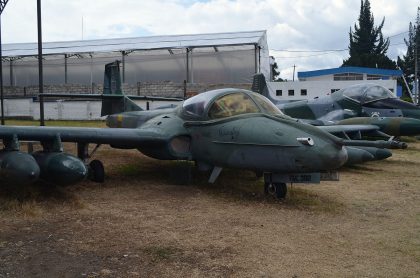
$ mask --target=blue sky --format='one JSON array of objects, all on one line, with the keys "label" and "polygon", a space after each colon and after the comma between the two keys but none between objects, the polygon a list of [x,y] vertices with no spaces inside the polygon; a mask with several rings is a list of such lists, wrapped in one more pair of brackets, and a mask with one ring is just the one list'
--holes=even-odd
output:
[{"label": "blue sky", "polygon": [[[116,0],[87,1],[81,0],[63,1],[55,0],[43,0],[43,41],[75,40],[86,39],[181,34],[225,32],[256,30],[267,30],[270,55],[275,56],[283,78],[291,79],[294,64],[298,71],[313,70],[340,66],[343,59],[348,56],[348,51],[312,52],[316,50],[339,50],[348,48],[348,32],[357,20],[360,7],[360,0],[320,0],[316,1],[300,0],[289,1],[283,0],[210,0],[206,1],[176,0],[147,1],[129,0],[122,1]],[[417,8],[420,4],[417,0],[402,0],[398,1],[382,0],[371,0],[372,11],[377,25],[385,16],[384,36],[392,36],[388,55],[393,59],[405,52],[403,40],[407,33],[409,22],[415,20]],[[8,3],[2,16],[2,35],[3,43],[20,42],[35,42],[37,37],[36,22],[36,0],[13,0]]]}]

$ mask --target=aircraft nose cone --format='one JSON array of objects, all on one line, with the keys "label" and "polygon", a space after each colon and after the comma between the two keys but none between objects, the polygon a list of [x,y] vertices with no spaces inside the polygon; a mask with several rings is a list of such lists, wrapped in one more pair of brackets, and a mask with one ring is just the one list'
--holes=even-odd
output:
[{"label": "aircraft nose cone", "polygon": [[348,158],[346,162],[344,163],[347,165],[352,165],[374,160],[376,159],[373,153],[363,149],[355,147],[351,147],[347,146],[346,149],[348,154]]},{"label": "aircraft nose cone", "polygon": [[390,150],[386,149],[378,149],[375,153],[375,157],[378,161],[379,160],[385,159],[392,156],[392,152]]},{"label": "aircraft nose cone", "polygon": [[364,151],[362,151],[361,157],[361,161],[364,162],[365,162],[369,161],[374,160],[374,156],[368,152]]}]

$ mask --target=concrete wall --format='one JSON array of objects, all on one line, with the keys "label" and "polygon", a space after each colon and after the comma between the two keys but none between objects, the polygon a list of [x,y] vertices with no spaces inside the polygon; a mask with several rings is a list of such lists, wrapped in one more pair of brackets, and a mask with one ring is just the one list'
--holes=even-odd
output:
[{"label": "concrete wall", "polygon": [[[184,83],[176,83],[169,81],[163,81],[159,82],[139,82],[135,85],[123,84],[122,88],[124,93],[127,95],[152,96],[171,97],[184,97],[184,87],[186,86],[187,95],[194,95],[209,90],[221,88],[232,87],[246,89],[250,89],[252,85],[248,83],[236,84],[226,84],[188,83],[185,86]],[[79,84],[60,84],[58,85],[44,85],[44,93],[72,93],[76,94],[103,93],[103,84],[93,84],[92,86]],[[39,91],[39,86],[30,86],[24,87],[14,86],[16,87],[4,86],[4,95],[7,97],[28,97],[37,96]]]},{"label": "concrete wall", "polygon": [[[53,101],[53,102],[44,102],[44,114],[46,120],[94,120],[101,119],[100,115],[101,105],[101,101]],[[15,118],[25,118],[38,119],[40,118],[39,114],[40,108],[39,102],[34,102],[33,98],[16,98],[12,99],[5,99],[4,103],[5,115],[6,117]]]}]

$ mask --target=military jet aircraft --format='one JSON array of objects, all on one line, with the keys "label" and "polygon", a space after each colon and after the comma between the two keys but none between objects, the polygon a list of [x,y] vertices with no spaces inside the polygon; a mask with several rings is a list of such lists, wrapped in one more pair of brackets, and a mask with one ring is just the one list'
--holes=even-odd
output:
[{"label": "military jet aircraft", "polygon": [[254,76],[254,81],[252,91],[258,92],[270,99],[273,103],[287,115],[317,126],[326,125],[364,125],[377,126],[382,134],[375,131],[372,133],[382,136],[408,136],[420,134],[420,108],[411,103],[403,101],[397,98],[387,89],[379,85],[373,84],[364,84],[354,85],[337,91],[329,95],[310,100],[304,100],[282,103],[274,99],[270,95],[264,75],[260,74]]},{"label": "military jet aircraft", "polygon": [[[144,154],[157,159],[195,161],[200,170],[211,170],[209,182],[214,182],[224,167],[246,169],[264,174],[266,192],[283,199],[287,191],[286,183],[291,182],[318,183],[322,178],[321,173],[334,170],[347,162],[348,155],[344,145],[380,146],[390,146],[389,142],[354,142],[338,138],[316,127],[295,120],[285,115],[265,97],[250,91],[238,89],[222,89],[205,92],[186,100],[176,107],[144,111],[126,96],[121,93],[119,76],[119,62],[106,64],[105,71],[104,94],[110,96],[103,99],[102,114],[107,116],[107,128],[0,126],[0,137],[3,141],[4,148],[0,153],[0,178],[3,183],[29,184],[39,179],[45,182],[61,185],[75,184],[89,176],[94,181],[104,181],[104,167],[98,159],[87,163],[91,156],[88,152],[88,144],[108,144],[114,148],[129,149],[137,149]],[[29,154],[20,150],[20,141],[39,141],[43,147],[42,151]],[[78,147],[77,156],[63,152],[62,142],[76,142]]]},{"label": "military jet aircraft", "polygon": [[296,118],[301,118],[326,121],[336,121],[356,117],[403,117],[420,119],[420,108],[411,103],[403,101],[397,98],[387,89],[379,85],[373,84],[361,84],[348,87],[335,92],[330,95],[311,100],[300,101],[284,104],[282,109],[286,114]]}]

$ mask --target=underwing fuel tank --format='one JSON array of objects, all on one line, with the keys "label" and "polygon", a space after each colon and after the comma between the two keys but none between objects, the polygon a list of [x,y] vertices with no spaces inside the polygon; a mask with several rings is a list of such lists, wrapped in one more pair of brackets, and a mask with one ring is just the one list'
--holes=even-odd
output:
[{"label": "underwing fuel tank", "polygon": [[40,173],[40,169],[37,163],[33,157],[29,154],[23,152],[17,151],[4,151],[0,151],[0,180],[2,183],[0,186],[4,184],[9,185],[25,185],[30,184],[36,181],[39,177]]},{"label": "underwing fuel tank", "polygon": [[71,185],[79,182],[86,178],[88,170],[84,163],[78,158],[72,155],[66,153],[60,152],[50,152],[40,151],[32,154],[39,166],[41,171],[40,174],[41,179],[51,183],[63,186]]}]

